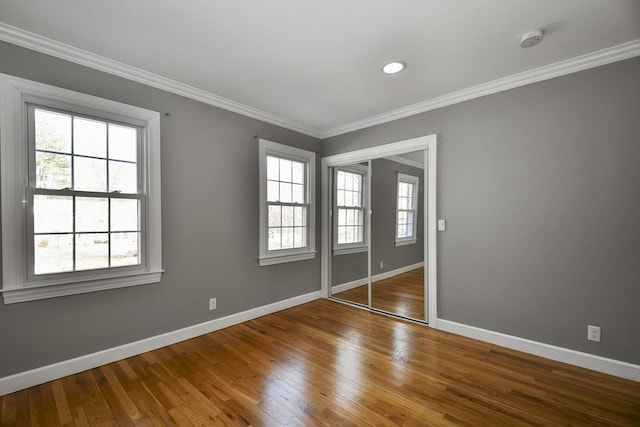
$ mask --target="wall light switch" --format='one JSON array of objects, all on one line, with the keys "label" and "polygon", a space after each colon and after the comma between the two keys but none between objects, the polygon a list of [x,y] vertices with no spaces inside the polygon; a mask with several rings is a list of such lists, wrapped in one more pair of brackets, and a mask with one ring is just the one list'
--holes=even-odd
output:
[{"label": "wall light switch", "polygon": [[445,231],[446,229],[446,220],[442,219],[439,219],[437,223],[438,232],[439,231]]}]

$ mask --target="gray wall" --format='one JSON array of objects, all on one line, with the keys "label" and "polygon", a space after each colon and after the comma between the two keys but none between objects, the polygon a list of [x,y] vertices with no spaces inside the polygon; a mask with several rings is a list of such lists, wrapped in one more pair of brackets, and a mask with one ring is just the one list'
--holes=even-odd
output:
[{"label": "gray wall", "polygon": [[[375,275],[424,261],[423,217],[424,185],[424,170],[382,158],[372,160],[371,187],[371,208],[372,212],[371,223],[371,242],[372,274]],[[396,201],[397,189],[397,176],[398,172],[419,177],[420,181],[419,187],[417,241],[414,245],[395,246]],[[331,263],[331,282],[333,286],[346,283],[367,277],[367,252],[361,252],[352,254],[333,255]],[[380,269],[380,261],[384,261],[384,268]]]},{"label": "gray wall", "polygon": [[[161,283],[11,305],[0,304],[0,377],[116,346],[303,294],[320,290],[319,259],[262,267],[258,267],[258,147],[253,135],[318,152],[320,148],[319,140],[159,90],[8,44],[0,42],[0,71],[9,74],[142,107],[172,115],[161,119],[162,153],[162,197],[163,263],[165,271]],[[218,309],[208,312],[209,297],[217,297]]]},{"label": "gray wall", "polygon": [[[444,319],[636,364],[640,363],[640,58],[634,58],[470,101],[324,140],[323,155],[335,154],[438,132],[438,216],[447,220],[448,230],[438,234],[438,316]],[[587,324],[602,326],[602,343],[587,342]]]}]

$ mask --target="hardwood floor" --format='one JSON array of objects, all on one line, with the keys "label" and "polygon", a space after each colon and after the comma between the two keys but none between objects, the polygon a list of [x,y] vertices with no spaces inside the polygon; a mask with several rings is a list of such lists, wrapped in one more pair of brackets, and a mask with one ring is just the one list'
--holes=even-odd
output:
[{"label": "hardwood floor", "polygon": [[394,425],[421,426],[458,425],[478,426],[561,425],[640,425],[640,384],[532,356],[325,300],[318,300],[206,335],[2,397],[0,401],[1,426],[170,425],[339,426]]},{"label": "hardwood floor", "polygon": [[[424,268],[418,268],[402,274],[372,283],[372,307],[405,317],[421,320],[425,320],[424,303]],[[365,285],[350,290],[339,293],[333,295],[334,297],[366,306],[368,302],[367,295],[367,286]]]}]

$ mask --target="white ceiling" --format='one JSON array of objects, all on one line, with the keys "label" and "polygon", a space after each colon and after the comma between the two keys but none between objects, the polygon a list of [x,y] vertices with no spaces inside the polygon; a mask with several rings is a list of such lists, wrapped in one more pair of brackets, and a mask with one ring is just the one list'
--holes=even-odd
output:
[{"label": "white ceiling", "polygon": [[[640,1],[636,0],[315,0],[127,0],[0,0],[0,22],[66,44],[192,87],[202,92],[234,101],[252,111],[261,111],[314,135],[329,135],[354,123],[522,72],[640,39]],[[535,28],[543,28],[547,34],[540,45],[527,49],[520,48],[517,41],[522,33]],[[404,60],[409,65],[405,72],[393,76],[383,75],[379,70],[389,60]]]}]

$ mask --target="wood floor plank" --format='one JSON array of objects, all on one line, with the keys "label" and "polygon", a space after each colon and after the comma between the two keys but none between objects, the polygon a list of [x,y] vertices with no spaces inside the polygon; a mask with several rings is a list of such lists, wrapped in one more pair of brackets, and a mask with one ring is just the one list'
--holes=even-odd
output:
[{"label": "wood floor plank", "polygon": [[447,333],[325,300],[318,300],[193,339],[35,387],[0,397],[0,422],[2,427],[35,425],[102,426],[120,425],[157,426],[219,425],[228,426],[362,426],[366,425],[445,426],[457,425],[480,426],[569,425],[640,426],[640,384]]}]

